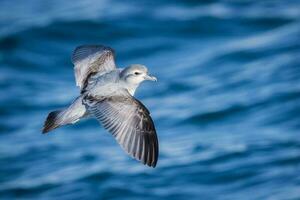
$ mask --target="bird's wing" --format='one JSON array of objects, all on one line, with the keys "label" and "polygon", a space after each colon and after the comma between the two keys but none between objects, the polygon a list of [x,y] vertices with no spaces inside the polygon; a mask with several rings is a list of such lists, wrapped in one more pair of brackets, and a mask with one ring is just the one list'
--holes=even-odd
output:
[{"label": "bird's wing", "polygon": [[114,56],[114,51],[112,48],[103,46],[104,45],[84,45],[77,47],[74,51],[71,60],[74,65],[76,84],[76,85],[80,87],[81,90],[85,82],[90,75],[97,72],[101,72],[105,73],[113,70],[116,69],[115,61]]},{"label": "bird's wing", "polygon": [[108,97],[98,98],[100,97],[87,96],[83,101],[86,106],[88,111],[97,118],[100,123],[113,135],[123,149],[130,155],[148,166],[155,167],[158,159],[158,139],[156,133],[155,127],[149,112],[145,106],[139,101],[133,97],[126,91],[121,94]]}]

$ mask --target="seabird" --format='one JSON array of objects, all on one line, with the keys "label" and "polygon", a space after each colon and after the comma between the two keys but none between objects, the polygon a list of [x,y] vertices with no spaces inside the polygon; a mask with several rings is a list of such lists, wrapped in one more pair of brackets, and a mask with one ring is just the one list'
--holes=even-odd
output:
[{"label": "seabird", "polygon": [[137,64],[133,64],[123,69],[116,67],[115,60],[115,54],[112,48],[101,45],[83,45],[76,48],[72,55],[72,62],[74,66],[76,84],[80,89],[80,96],[75,99],[71,105],[61,110],[50,112],[45,122],[42,133],[46,133],[56,128],[69,124],[74,124],[83,118],[90,117],[96,118],[105,129],[112,134],[120,145],[129,155],[145,164],[154,168],[157,164],[159,148],[156,130],[148,109],[138,100],[134,96],[135,91],[144,80],[157,81],[154,76],[149,75],[148,70],[144,65]]}]

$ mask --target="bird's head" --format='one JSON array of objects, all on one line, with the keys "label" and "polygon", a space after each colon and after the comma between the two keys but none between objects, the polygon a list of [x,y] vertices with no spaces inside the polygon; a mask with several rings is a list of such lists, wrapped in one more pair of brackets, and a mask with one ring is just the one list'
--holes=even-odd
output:
[{"label": "bird's head", "polygon": [[123,80],[132,85],[138,85],[142,82],[146,80],[155,81],[157,81],[157,78],[153,76],[149,75],[147,67],[143,65],[137,64],[133,64],[127,67],[123,70],[122,71],[120,75]]}]

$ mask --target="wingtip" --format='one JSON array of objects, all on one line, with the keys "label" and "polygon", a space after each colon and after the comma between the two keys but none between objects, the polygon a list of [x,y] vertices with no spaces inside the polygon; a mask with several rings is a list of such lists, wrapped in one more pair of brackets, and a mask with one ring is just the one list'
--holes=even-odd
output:
[{"label": "wingtip", "polygon": [[150,167],[155,168],[156,168],[156,163],[153,164],[152,163]]},{"label": "wingtip", "polygon": [[143,164],[147,166],[152,168],[156,168],[157,164],[157,161],[153,161],[152,163],[143,163],[142,161]]},{"label": "wingtip", "polygon": [[155,168],[157,165],[158,158],[156,156],[156,159],[155,157],[153,161],[152,159],[152,162],[147,166],[153,167],[151,168]]}]

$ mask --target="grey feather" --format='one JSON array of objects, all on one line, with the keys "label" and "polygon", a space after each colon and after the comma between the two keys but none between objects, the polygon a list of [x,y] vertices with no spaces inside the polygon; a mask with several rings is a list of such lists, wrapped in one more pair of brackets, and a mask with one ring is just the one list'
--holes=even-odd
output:
[{"label": "grey feather", "polygon": [[84,105],[82,103],[83,96],[80,96],[68,107],[64,109],[56,111],[50,112],[44,124],[43,131],[43,133],[46,133],[54,129],[67,124],[72,124],[76,122],[87,115],[86,109]]},{"label": "grey feather", "polygon": [[127,92],[118,94],[118,96],[105,97],[101,98],[97,97],[87,96],[83,101],[86,106],[88,111],[97,118],[100,123],[114,136],[122,148],[130,155],[136,159],[149,166],[154,167],[156,166],[158,157],[158,141],[155,128],[149,112],[146,107]]},{"label": "grey feather", "polygon": [[96,73],[103,73],[103,74],[113,70],[116,69],[114,54],[114,52],[112,48],[101,45],[84,45],[77,47],[74,51],[71,58],[72,62],[74,65],[76,84],[78,86],[82,89],[85,83],[89,76]]}]

